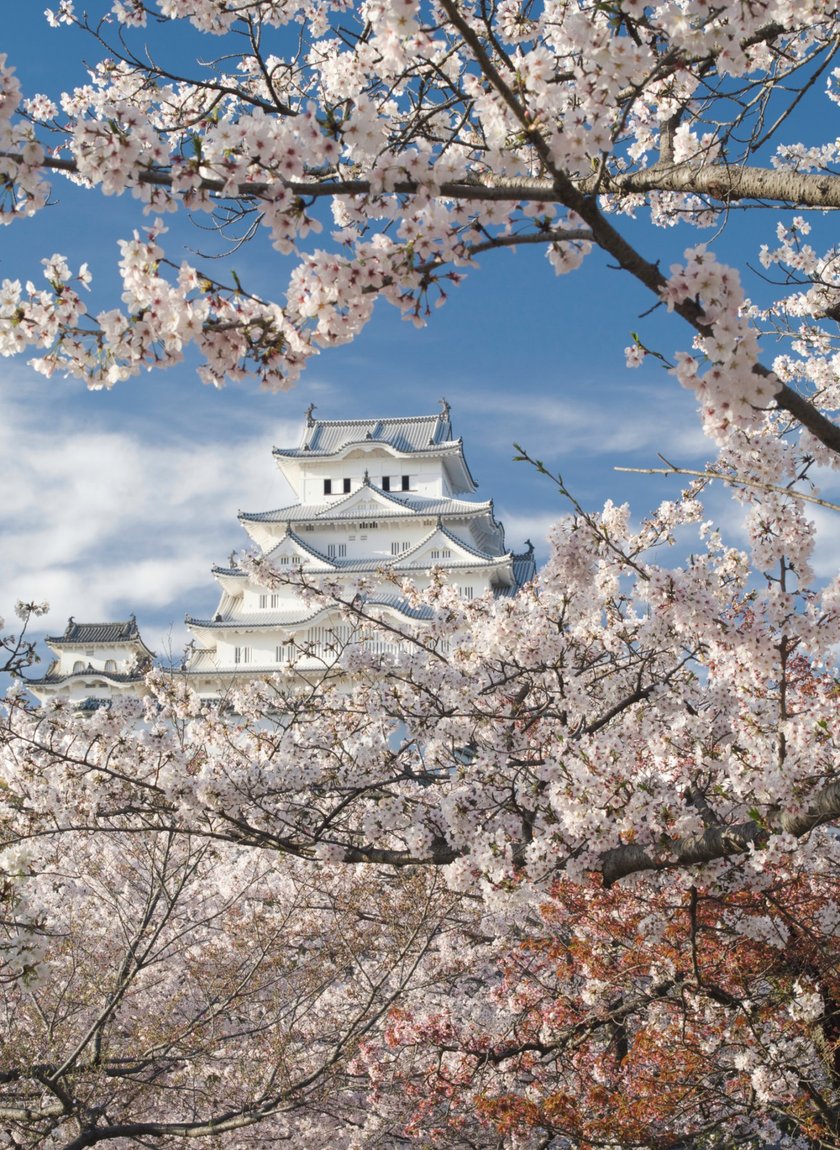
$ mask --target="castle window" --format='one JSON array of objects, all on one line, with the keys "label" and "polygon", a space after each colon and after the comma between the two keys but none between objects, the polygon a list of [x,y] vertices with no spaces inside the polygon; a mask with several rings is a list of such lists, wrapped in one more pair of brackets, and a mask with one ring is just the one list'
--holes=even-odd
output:
[{"label": "castle window", "polygon": [[270,599],[270,604],[272,608],[277,608],[279,605],[279,600],[280,598],[279,593],[272,593]]},{"label": "castle window", "polygon": [[327,556],[334,559],[336,552],[336,546],[333,542],[327,545]]},{"label": "castle window", "polygon": [[351,489],[351,478],[343,478],[343,491],[345,494],[350,493]]},{"label": "castle window", "polygon": [[259,594],[259,607],[264,610],[268,604],[268,594]]},{"label": "castle window", "polygon": [[326,495],[332,494],[332,479],[324,479],[323,484],[323,488],[325,496]]},{"label": "castle window", "polygon": [[106,672],[116,672],[117,668],[116,662],[112,659],[108,659],[105,663],[105,667],[104,668]]},{"label": "castle window", "polygon": [[346,557],[347,551],[346,544],[342,543],[338,545],[338,556],[344,558],[342,557]]},{"label": "castle window", "polygon": [[398,555],[409,550],[410,546],[410,541],[395,541],[391,543],[391,555]]},{"label": "castle window", "polygon": [[401,475],[401,491],[410,491],[410,475]]},{"label": "castle window", "polygon": [[472,586],[464,586],[459,589],[460,598],[461,597],[467,600],[473,600],[473,592],[474,590]]},{"label": "castle window", "polygon": [[234,653],[234,660],[235,664],[249,664],[252,660],[252,649],[249,647],[236,647]]},{"label": "castle window", "polygon": [[382,489],[385,491],[391,491],[391,476],[382,476]]},{"label": "castle window", "polygon": [[84,664],[82,660],[77,660],[73,666],[73,673],[83,672],[84,668]]}]

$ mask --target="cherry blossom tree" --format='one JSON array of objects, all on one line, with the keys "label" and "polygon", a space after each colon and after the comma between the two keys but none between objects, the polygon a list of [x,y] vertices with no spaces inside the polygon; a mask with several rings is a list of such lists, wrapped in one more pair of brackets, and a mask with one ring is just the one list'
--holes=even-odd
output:
[{"label": "cherry blossom tree", "polygon": [[[376,654],[364,636],[381,626],[351,587],[303,586],[342,610],[352,638],[319,677],[290,666],[207,710],[178,675],[153,674],[144,715],[114,707],[80,720],[61,702],[33,711],[21,694],[8,699],[0,767],[5,884],[6,1116],[12,1144],[70,1147],[229,1135],[231,1146],[324,1140],[352,1147],[405,1144],[497,1146],[838,1145],[838,880],[837,679],[832,657],[840,636],[840,579],[818,588],[808,568],[814,537],[798,493],[741,489],[752,529],[752,554],[731,548],[703,517],[701,479],[634,529],[626,506],[575,512],[555,529],[552,560],[517,598],[462,600],[444,578],[423,597],[434,617],[397,655]],[[684,564],[662,562],[678,533],[695,532],[696,551]],[[255,564],[267,585],[287,577]]]},{"label": "cherry blossom tree", "polygon": [[[150,220],[122,243],[123,306],[88,315],[83,300],[92,272],[57,255],[45,259],[45,286],[3,282],[0,347],[8,355],[36,347],[39,370],[71,372],[104,387],[146,368],[176,364],[193,341],[203,357],[202,376],[213,384],[253,372],[269,387],[287,386],[317,349],[354,338],[381,296],[420,324],[484,251],[518,245],[541,244],[558,274],[572,271],[599,248],[687,324],[690,348],[670,357],[680,383],[697,391],[707,428],[716,438],[771,406],[804,425],[821,449],[840,450],[832,341],[838,303],[836,255],[810,246],[808,214],[839,206],[835,140],[809,148],[789,138],[798,111],[821,98],[836,101],[836,13],[828,0],[612,1],[537,4],[403,0],[399,2],[171,0],[98,3],[90,14],[63,0],[47,16],[50,24],[85,27],[102,56],[85,84],[65,93],[21,93],[12,61],[3,62],[0,119],[3,178],[2,217],[6,222],[45,209],[51,181],[61,175],[101,195],[135,195]],[[660,228],[682,223],[716,231],[739,210],[757,204],[794,209],[759,256],[785,289],[761,313],[746,302],[739,276],[700,242],[666,275],[656,250],[633,245],[620,225],[630,215],[647,213]],[[164,216],[180,212],[209,217],[237,244],[263,238],[298,262],[278,300],[261,299],[237,278],[166,253]],[[145,45],[151,35],[161,42],[180,21],[207,35],[219,63],[167,69]],[[784,350],[765,363],[759,358],[758,337],[767,326],[784,335]],[[332,211],[329,246],[314,246],[325,222],[324,202]],[[636,363],[647,351],[640,337],[627,354]]]},{"label": "cherry blossom tree", "polygon": [[[717,459],[639,524],[625,505],[589,512],[537,461],[571,504],[539,579],[515,598],[462,601],[442,577],[423,597],[432,619],[396,656],[377,654],[364,636],[388,626],[351,586],[303,586],[338,609],[353,635],[319,677],[290,666],[207,710],[178,675],[153,674],[142,714],[128,704],[78,719],[60,702],[34,711],[19,691],[7,698],[1,738],[0,1136],[11,1147],[225,1145],[531,1147],[839,1147],[840,1105],[838,675],[840,579],[819,583],[812,569],[817,470],[840,457],[836,333],[840,304],[836,253],[810,246],[822,211],[838,207],[837,141],[806,147],[788,138],[803,106],[836,95],[836,6],[815,0],[491,3],[120,1],[86,17],[64,0],[49,18],[86,27],[106,55],[85,86],[61,97],[20,93],[10,60],[1,67],[5,220],[46,208],[50,179],[69,178],[99,194],[133,194],[150,220],[122,245],[123,305],[89,316],[81,298],[91,272],[49,256],[44,288],[4,281],[0,341],[9,354],[37,348],[41,371],[70,371],[106,387],[144,368],[171,365],[195,342],[211,383],[253,372],[271,387],[289,384],[316,349],[353,338],[381,296],[419,323],[490,249],[541,244],[558,273],[575,271],[596,248],[643,284],[687,331],[682,350],[648,348],[641,332],[627,353],[630,365],[657,355],[696,396]],[[780,289],[761,307],[746,300],[738,271],[696,241],[666,275],[648,229],[631,231],[628,217],[647,212],[655,225],[708,229],[725,246],[732,215],[755,203],[789,209],[757,259]],[[166,253],[164,216],[209,216],[234,243],[264,238],[297,261],[283,296],[262,300],[237,280]],[[170,71],[141,52],[150,24],[163,36],[178,19],[217,39],[219,65]],[[735,548],[703,510],[708,485],[726,485],[745,515],[747,544]],[[269,587],[283,577],[254,559],[253,571]]]},{"label": "cherry blossom tree", "polygon": [[17,632],[2,633],[6,622],[0,618],[0,673],[18,674],[34,662],[38,661],[35,642],[26,636],[32,620],[42,616],[48,611],[48,603],[26,602],[19,601],[15,607],[15,614],[21,624]]}]

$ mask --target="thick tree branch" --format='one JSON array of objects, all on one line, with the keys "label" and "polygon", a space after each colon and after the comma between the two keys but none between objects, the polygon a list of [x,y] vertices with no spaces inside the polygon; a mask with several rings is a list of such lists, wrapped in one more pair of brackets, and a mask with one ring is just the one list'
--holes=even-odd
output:
[{"label": "thick tree branch", "polygon": [[612,849],[602,854],[600,870],[606,887],[625,877],[646,871],[701,865],[721,859],[733,857],[762,845],[771,833],[783,833],[799,838],[820,826],[840,818],[840,780],[827,784],[805,811],[781,811],[764,826],[753,820],[735,824],[708,827],[702,834],[664,844],[660,851],[652,851],[633,843]]},{"label": "thick tree branch", "polygon": [[829,173],[804,173],[786,169],[774,169],[716,164],[698,166],[688,163],[676,165],[666,163],[638,171],[611,175],[608,171],[597,183],[594,176],[576,185],[583,194],[598,191],[613,194],[642,194],[654,191],[665,191],[702,196],[721,204],[750,200],[801,207],[840,208],[840,177]]}]

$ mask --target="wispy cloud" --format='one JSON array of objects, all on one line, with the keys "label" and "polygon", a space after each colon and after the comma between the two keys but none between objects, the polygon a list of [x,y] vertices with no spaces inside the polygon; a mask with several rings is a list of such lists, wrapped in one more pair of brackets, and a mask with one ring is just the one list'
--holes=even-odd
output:
[{"label": "wispy cloud", "polygon": [[538,563],[544,561],[548,555],[547,535],[549,530],[560,517],[562,512],[559,508],[556,514],[524,514],[520,512],[498,508],[497,516],[503,523],[505,529],[506,545],[512,551],[522,551],[525,540],[530,540],[534,546]]},{"label": "wispy cloud", "polygon": [[709,457],[713,450],[699,427],[694,399],[675,385],[672,392],[646,384],[599,385],[597,390],[582,383],[580,397],[550,396],[526,388],[488,394],[481,398],[477,420],[481,422],[488,444],[501,447],[509,445],[512,429],[516,427],[528,452],[550,458],[587,455],[614,457],[646,452],[654,463],[657,452],[676,455],[685,460]]},{"label": "wispy cloud", "polygon": [[[153,436],[148,426],[97,426],[66,410],[48,424],[31,404],[13,394],[5,397],[0,428],[0,483],[6,495],[0,506],[0,535],[3,541],[0,569],[0,612],[9,614],[16,599],[47,600],[51,605],[46,631],[62,630],[66,615],[92,619],[118,618],[133,610],[165,636],[172,621],[180,644],[184,603],[193,600],[198,611],[209,609],[217,594],[208,567],[248,542],[236,520],[236,510],[279,506],[293,498],[270,458],[273,441],[296,442],[300,433],[300,420],[272,424],[265,434],[245,434],[235,426],[224,438],[200,440],[162,430]],[[155,646],[159,637],[150,634],[148,641]]]}]

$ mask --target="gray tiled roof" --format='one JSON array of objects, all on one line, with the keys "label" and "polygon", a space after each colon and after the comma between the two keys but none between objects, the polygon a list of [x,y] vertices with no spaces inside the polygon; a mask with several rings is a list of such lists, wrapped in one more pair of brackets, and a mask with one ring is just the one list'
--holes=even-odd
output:
[{"label": "gray tiled roof", "polygon": [[293,530],[287,530],[286,534],[277,543],[265,556],[269,559],[277,552],[284,542],[288,539],[300,547],[301,550],[330,567],[336,567],[339,563],[334,559],[329,557],[314,547]]},{"label": "gray tiled roof", "polygon": [[186,614],[185,619],[186,625],[214,629],[240,626],[266,628],[281,626],[292,626],[311,623],[325,612],[328,608],[319,606],[312,610],[298,608],[294,611],[263,611],[239,615],[235,617],[226,616],[209,619],[199,619]]},{"label": "gray tiled roof", "polygon": [[102,678],[115,683],[128,683],[143,682],[146,671],[139,671],[132,673],[122,673],[102,670],[89,666],[80,671],[63,674],[59,674],[49,671],[41,678],[22,679],[28,685],[45,685],[58,684],[75,679],[83,679],[93,677]]},{"label": "gray tiled roof", "polygon": [[533,548],[521,554],[513,554],[513,571],[516,591],[517,591],[536,576],[536,565]]},{"label": "gray tiled roof", "polygon": [[[233,618],[229,617],[220,619],[200,619],[185,615],[185,625],[206,629],[220,630],[241,628],[264,630],[284,626],[310,625],[326,614],[331,614],[338,609],[338,604],[328,604],[308,614],[277,611],[245,614]],[[385,606],[397,611],[408,618],[417,619],[430,618],[432,613],[428,607],[412,607],[405,598],[397,593],[374,593],[362,597],[362,601],[368,606]]]},{"label": "gray tiled roof", "polygon": [[429,516],[458,516],[483,514],[493,509],[492,501],[473,503],[467,500],[441,497],[435,498],[384,491],[371,483],[368,488],[384,498],[391,506],[378,506],[374,512],[368,511],[362,513],[354,501],[355,492],[338,501],[313,505],[309,504],[296,504],[270,511],[255,513],[239,513],[239,520],[247,522],[295,522],[320,520],[325,522],[335,519],[352,519],[378,517],[400,517],[406,514]]},{"label": "gray tiled roof", "polygon": [[[306,549],[315,557],[322,561],[337,572],[357,573],[374,572],[381,569],[400,571],[430,570],[437,562],[420,556],[420,552],[432,537],[439,532],[456,545],[464,549],[470,557],[457,558],[452,556],[440,565],[447,569],[472,568],[479,566],[489,567],[503,565],[510,562],[510,555],[490,555],[479,551],[464,543],[444,528],[436,528],[409,550],[396,556],[377,556],[361,558],[338,558],[328,557],[310,547]],[[303,545],[301,540],[293,532],[288,537]]]},{"label": "gray tiled roof", "polygon": [[483,552],[471,546],[455,535],[440,523],[433,533],[439,533],[457,546],[464,549],[469,553],[484,561],[492,559],[509,558],[509,555],[498,556]]},{"label": "gray tiled roof", "polygon": [[48,637],[45,642],[52,645],[118,643],[141,638],[134,615],[124,622],[86,623],[76,623],[71,615],[63,635]]},{"label": "gray tiled roof", "polygon": [[[340,558],[328,556],[314,547],[292,530],[288,531],[267,554],[266,558],[270,560],[288,539],[314,558],[336,572],[357,573],[373,572],[385,568],[396,571],[428,570],[436,564],[420,557],[420,552],[436,534],[440,534],[453,545],[465,551],[470,558],[448,558],[443,565],[448,569],[501,566],[510,563],[511,557],[508,552],[500,555],[480,551],[466,543],[439,524],[410,549],[397,555],[354,558]],[[237,574],[234,569],[213,569],[219,574]]]},{"label": "gray tiled roof", "polygon": [[416,606],[410,605],[405,598],[397,594],[376,594],[366,597],[365,606],[380,606],[389,607],[412,619],[431,619],[435,614],[430,606],[423,604]]},{"label": "gray tiled roof", "polygon": [[440,412],[426,416],[377,419],[325,420],[308,419],[301,448],[295,449],[275,448],[273,453],[288,456],[300,455],[332,455],[350,444],[368,441],[386,444],[401,452],[413,452],[453,442],[448,406]]},{"label": "gray tiled roof", "polygon": [[274,447],[273,454],[283,470],[283,460],[298,461],[308,459],[327,460],[356,445],[378,445],[404,455],[425,455],[445,460],[457,490],[474,491],[477,486],[464,457],[462,439],[453,439],[449,405],[441,399],[441,412],[433,415],[377,419],[317,420],[312,417],[313,406],[309,409],[301,447],[296,448]]}]

